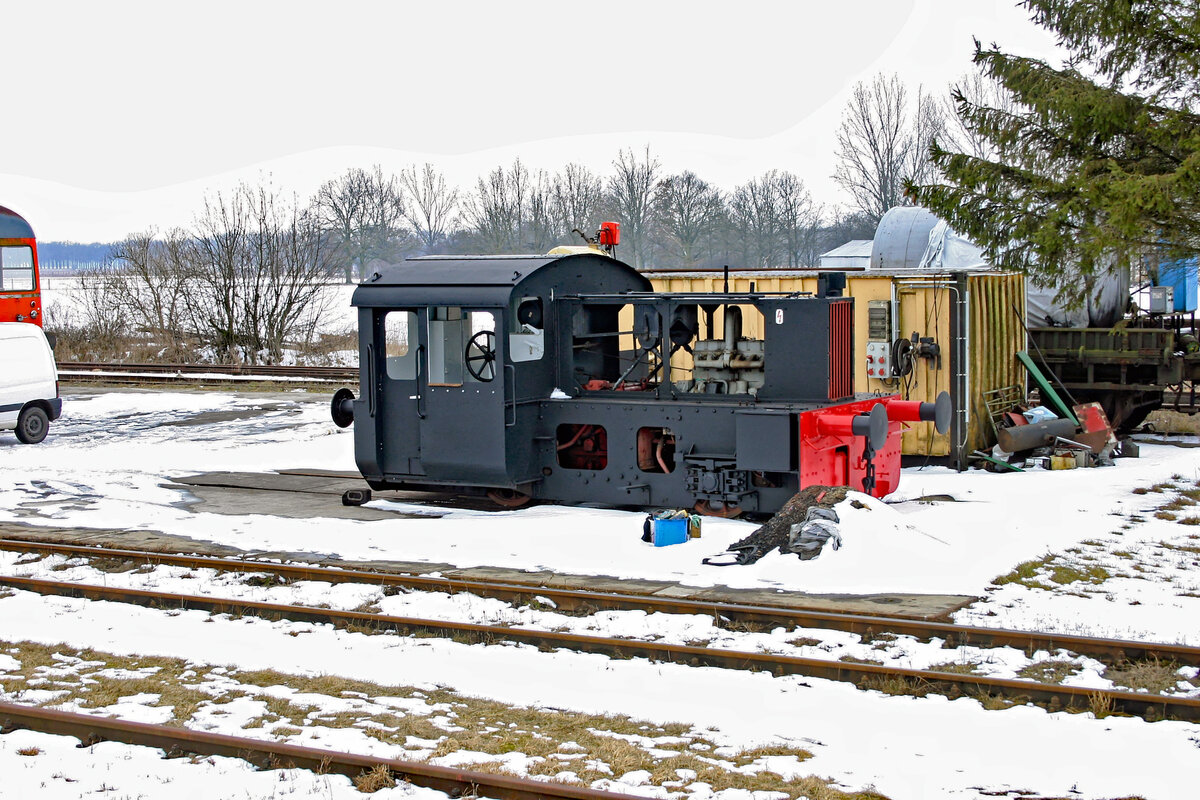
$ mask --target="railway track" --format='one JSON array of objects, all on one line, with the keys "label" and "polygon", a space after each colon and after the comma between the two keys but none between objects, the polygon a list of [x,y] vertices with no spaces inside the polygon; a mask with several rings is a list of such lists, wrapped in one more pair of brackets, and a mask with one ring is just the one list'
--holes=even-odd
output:
[{"label": "railway track", "polygon": [[79,362],[60,362],[58,366],[59,377],[65,382],[110,385],[187,384],[192,385],[277,383],[293,387],[309,385],[331,386],[358,383],[358,369],[343,367],[309,367],[262,365],[155,364],[122,364]]},{"label": "railway track", "polygon": [[712,617],[726,624],[788,626],[836,630],[868,637],[883,633],[912,636],[922,640],[942,639],[947,646],[1010,647],[1029,652],[1064,649],[1111,664],[1132,660],[1158,660],[1200,665],[1200,647],[961,625],[910,617],[812,610],[787,606],[766,606],[627,593],[553,588],[540,583],[499,582],[402,574],[149,551],[29,541],[18,539],[0,539],[0,550],[57,555],[73,558],[104,558],[144,565],[160,565],[277,575],[286,581],[319,581],[333,583],[359,583],[398,588],[410,591],[462,592],[518,604],[549,599],[560,612],[584,614],[616,610],[636,610],[648,613],[693,614]]},{"label": "railway track", "polygon": [[[1102,690],[982,676],[801,657],[518,628],[240,600],[15,577],[0,577],[0,585],[41,594],[221,613],[329,624],[341,627],[407,634],[422,633],[473,643],[513,642],[543,648],[602,654],[617,658],[644,658],[657,662],[769,672],[776,675],[797,675],[851,682],[869,688],[895,687],[896,681],[911,691],[959,696],[999,696],[1038,703],[1050,709],[1092,707],[1098,700],[1113,711],[1152,719],[1169,718],[1200,722],[1200,699],[1114,690]],[[1148,645],[1132,642],[1119,642],[1124,653],[1138,651],[1191,664],[1200,663],[1200,649],[1174,645]],[[1055,643],[1072,638],[1080,650],[1111,648],[1118,643],[1114,640],[1097,640],[1092,648],[1085,637],[1052,637]],[[242,561],[204,558],[191,565],[212,567],[215,562],[227,562],[239,570],[249,565]],[[183,557],[145,554],[148,562],[184,564]],[[302,567],[311,580],[326,580],[334,570]],[[545,597],[565,595],[562,590],[519,588],[522,592]],[[1008,631],[990,631],[1035,641],[1044,634]],[[880,623],[887,618],[855,617],[847,624]],[[359,572],[379,582],[403,577]],[[726,605],[701,603],[719,615]],[[793,625],[803,625],[802,616],[789,611]],[[450,581],[459,590],[470,582]],[[270,565],[269,572],[275,572],[279,565]],[[944,631],[943,623],[931,630]]]},{"label": "railway track", "polygon": [[634,796],[595,790],[571,785],[350,753],[172,727],[0,702],[0,732],[6,733],[16,729],[28,729],[51,734],[75,736],[85,745],[106,741],[161,748],[169,757],[184,754],[236,757],[267,768],[303,768],[319,772],[344,774],[352,778],[383,766],[395,777],[415,785],[445,792],[452,797],[482,796],[499,800],[535,800],[541,798],[568,800],[635,800]]}]

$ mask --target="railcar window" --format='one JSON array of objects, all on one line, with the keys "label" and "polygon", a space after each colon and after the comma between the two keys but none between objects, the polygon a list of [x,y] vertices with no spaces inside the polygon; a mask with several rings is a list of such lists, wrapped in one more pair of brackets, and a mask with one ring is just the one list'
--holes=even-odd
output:
[{"label": "railcar window", "polygon": [[465,310],[460,307],[431,307],[429,311],[429,383],[436,386],[451,387],[461,386],[465,383],[491,382],[498,376],[499,366],[496,362],[496,317],[491,311]]},{"label": "railcar window", "polygon": [[468,382],[487,382],[497,378],[500,366],[496,360],[496,320],[493,312],[481,311],[471,311],[467,314],[469,325],[469,332],[461,354],[464,359],[469,359],[471,368],[465,370],[464,380]]},{"label": "railcar window", "polygon": [[544,317],[542,301],[537,297],[523,297],[516,302],[515,312],[510,310],[511,329],[508,337],[509,357],[513,362],[524,362],[540,360],[545,352],[544,331]]},{"label": "railcar window", "polygon": [[417,316],[414,311],[389,311],[384,318],[386,368],[387,377],[394,380],[412,380],[416,378],[417,370],[416,350]]},{"label": "railcar window", "polygon": [[2,246],[0,250],[0,289],[10,291],[30,291],[34,289],[33,265],[32,250],[27,246]]}]

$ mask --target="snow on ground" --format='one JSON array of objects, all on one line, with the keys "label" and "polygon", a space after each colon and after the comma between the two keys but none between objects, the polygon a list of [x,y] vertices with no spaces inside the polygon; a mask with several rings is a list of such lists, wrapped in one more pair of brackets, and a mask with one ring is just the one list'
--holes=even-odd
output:
[{"label": "snow on ground", "polygon": [[[79,748],[79,739],[30,731],[17,731],[0,736],[0,796],[11,798],[37,798],[41,800],[72,800],[83,797],[146,798],[170,798],[174,800],[212,800],[216,798],[252,798],[259,800],[318,798],[322,800],[361,800],[362,796],[346,776],[318,775],[308,770],[259,770],[241,759],[222,757],[165,760],[159,750],[110,742]],[[444,793],[405,786],[381,790],[371,797],[381,800],[446,798]]]},{"label": "snow on ground", "polygon": [[[775,553],[751,567],[704,567],[698,562],[754,530],[751,523],[705,519],[702,540],[657,549],[640,542],[642,513],[546,506],[498,514],[436,508],[437,516],[368,522],[334,519],[295,520],[262,515],[231,516],[188,510],[188,494],[160,485],[173,477],[215,470],[252,471],[309,467],[353,469],[352,437],[329,424],[324,398],[193,393],[115,392],[65,398],[63,415],[44,444],[29,448],[0,433],[0,521],[59,526],[153,530],[241,547],[336,553],[349,560],[381,558],[663,579],[694,585],[722,584],[820,592],[921,592],[989,595],[958,618],[979,624],[1141,637],[1196,644],[1200,588],[1193,528],[1153,516],[1167,495],[1133,493],[1164,481],[1193,487],[1199,475],[1193,449],[1144,443],[1141,458],[1103,469],[1001,475],[940,469],[907,470],[890,501],[840,506],[844,546],[808,563]],[[1071,796],[1177,798],[1200,777],[1200,736],[1195,725],[1048,713],[1032,707],[988,712],[969,699],[886,697],[842,684],[559,653],[548,655],[530,648],[470,646],[437,640],[366,636],[289,623],[219,620],[194,612],[179,614],[17,593],[0,601],[0,639],[52,642],[304,673],[323,672],[389,683],[430,683],[507,702],[715,726],[733,743],[805,741],[816,757],[799,768],[858,788],[872,784],[891,798],[976,797],[980,786]],[[549,616],[432,596],[416,601],[363,595],[361,587],[308,587],[337,607],[377,600],[388,613],[417,611],[530,625],[559,625]],[[704,633],[698,620],[620,614],[570,625],[598,625],[608,632],[685,638]],[[778,634],[728,640],[709,629],[713,646],[786,648]],[[1056,565],[1104,568],[1079,581],[1039,580]],[[1030,578],[991,587],[992,580],[1026,561],[1048,559]],[[901,642],[883,656],[919,665],[935,654]],[[984,671],[1015,670],[1020,662],[999,654]],[[160,569],[151,577],[162,588],[179,577]],[[376,502],[375,507],[412,511],[401,504]],[[832,641],[850,655],[859,644]],[[16,763],[0,752],[0,770]]]},{"label": "snow on ground", "polygon": [[[977,797],[977,788],[1034,790],[1041,794],[1103,798],[1131,795],[1178,800],[1181,788],[1200,780],[1197,727],[1193,724],[1046,712],[1033,706],[987,712],[974,699],[887,697],[846,684],[816,679],[611,659],[601,656],[563,652],[541,653],[535,647],[466,645],[443,640],[345,633],[313,624],[210,617],[201,611],[172,613],[117,604],[37,596],[21,591],[0,603],[6,617],[5,639],[47,642],[60,640],[117,653],[167,655],[205,664],[226,663],[245,669],[272,669],[288,673],[339,675],[387,684],[449,686],[462,693],[520,705],[632,716],[717,729],[724,744],[797,743],[815,754],[800,767],[803,773],[834,777],[849,786],[873,785],[890,798]],[[1120,753],[1120,758],[1097,759],[1099,753]]]},{"label": "snow on ground", "polygon": [[[639,611],[606,611],[586,616],[574,616],[553,611],[543,603],[517,607],[506,602],[465,593],[421,592],[392,592],[375,585],[300,581],[284,585],[268,585],[253,573],[221,572],[170,566],[114,572],[91,566],[85,559],[50,556],[43,558],[0,550],[0,574],[47,580],[67,581],[267,603],[291,604],[347,610],[369,610],[388,615],[581,634],[625,637],[675,644],[750,652],[767,652],[799,657],[871,661],[914,670],[972,666],[976,674],[1005,679],[1026,679],[1038,664],[1051,660],[1073,673],[1064,682],[1095,689],[1138,688],[1116,683],[1105,675],[1105,664],[1064,651],[1027,653],[1013,648],[948,647],[940,638],[926,643],[907,636],[874,640],[839,631],[816,628],[778,628],[768,631],[732,630],[718,625],[711,615],[664,614]],[[1173,694],[1200,696],[1196,667],[1183,667]]]},{"label": "snow on ground", "polygon": [[[841,505],[843,547],[808,563],[777,552],[748,567],[702,566],[700,558],[720,552],[756,528],[751,522],[705,519],[702,538],[674,547],[650,548],[640,541],[642,513],[545,505],[503,513],[443,509],[423,518],[402,518],[401,513],[430,510],[380,500],[371,505],[398,511],[396,521],[298,520],[261,515],[233,517],[187,511],[184,493],[159,486],[167,478],[215,470],[251,471],[309,467],[354,470],[352,434],[332,426],[323,401],[295,392],[295,400],[272,400],[229,394],[124,392],[66,399],[64,418],[53,425],[49,440],[34,449],[18,445],[11,436],[0,435],[0,464],[19,465],[27,475],[0,482],[0,519],[101,528],[166,529],[175,534],[249,549],[330,552],[349,560],[388,558],[439,563],[670,580],[693,586],[723,585],[837,593],[894,592],[984,594],[992,579],[1019,564],[1101,537],[1118,537],[1129,547],[1187,533],[1191,529],[1149,516],[1126,530],[1121,524],[1146,509],[1149,501],[1131,491],[1178,476],[1194,482],[1200,475],[1192,449],[1146,445],[1141,458],[1121,460],[1113,468],[1000,475],[976,471],[961,474],[942,468],[905,471],[898,490],[886,504],[866,498],[866,509]],[[1153,635],[1174,638],[1195,632],[1184,616],[1168,612],[1157,622],[1139,624]],[[1121,609],[1106,618],[1120,630],[1140,628]],[[190,424],[206,411],[222,416],[199,425]],[[920,497],[951,496],[956,502],[927,502]],[[1170,606],[1174,599],[1137,597]]]}]

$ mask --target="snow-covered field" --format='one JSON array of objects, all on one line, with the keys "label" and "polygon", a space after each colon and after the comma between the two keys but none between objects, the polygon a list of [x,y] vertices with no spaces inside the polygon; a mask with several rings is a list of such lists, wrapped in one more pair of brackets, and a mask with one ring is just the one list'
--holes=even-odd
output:
[{"label": "snow-covered field", "polygon": [[[882,502],[840,506],[844,546],[808,563],[774,553],[751,567],[704,567],[699,561],[755,529],[749,522],[705,520],[703,537],[680,546],[654,549],[640,542],[640,513],[550,506],[500,513],[424,509],[376,500],[374,507],[406,512],[393,520],[289,519],[261,514],[227,515],[189,509],[185,492],[161,486],[172,477],[213,470],[353,469],[352,437],[328,423],[325,399],[300,394],[269,399],[229,394],[124,392],[65,398],[63,415],[44,444],[29,448],[0,433],[0,522],[153,531],[252,549],[335,553],[348,560],[378,558],[672,580],[683,584],[767,587],[781,591],[965,593],[984,598],[957,614],[959,622],[1200,644],[1199,527],[1179,523],[1200,512],[1180,500],[1173,515],[1159,509],[1200,479],[1195,449],[1143,442],[1142,457],[1102,469],[1003,475],[935,469],[905,471],[898,493]],[[1200,780],[1200,728],[1191,724],[1048,712],[1030,706],[990,712],[973,699],[892,697],[832,682],[494,646],[336,631],[323,626],[162,611],[14,592],[0,600],[0,685],[5,699],[34,703],[46,689],[14,678],[22,641],[175,659],[191,664],[196,690],[214,694],[231,678],[220,666],[440,689],[521,707],[630,715],[654,725],[681,723],[699,746],[733,754],[758,746],[807,749],[812,759],[768,757],[736,769],[827,777],[846,789],[874,788],[889,798],[962,797],[1018,790],[1045,796],[1183,798]],[[165,567],[146,573],[100,573],[84,563],[0,554],[0,572],[352,608],[368,605],[392,613],[643,637],[733,648],[883,661],[917,667],[953,662],[1006,678],[1062,654],[952,649],[906,640],[870,643],[830,631],[740,633],[714,628],[711,619],[617,612],[580,618],[462,596],[382,593],[372,587],[314,584],[268,587],[246,584],[245,576],[197,574]],[[158,762],[143,749],[106,745],[81,752],[53,737],[16,733],[0,737],[0,775],[19,775],[43,797],[78,797],[103,784],[129,797],[177,795],[180,782],[201,796],[349,796],[348,781],[298,773],[267,779],[232,762]],[[532,770],[538,758],[435,752],[427,741],[388,746],[352,727],[334,736],[312,718],[293,730],[277,719],[260,730],[318,746],[345,746],[403,757],[501,761],[518,772]],[[199,712],[189,722],[240,735],[265,699],[223,705],[226,714]],[[154,722],[166,713],[154,694],[124,699],[104,711]],[[1098,687],[1114,685],[1095,662],[1073,658],[1067,682]],[[599,786],[651,795],[664,793],[636,770]],[[706,790],[683,775],[676,790],[703,798]],[[1195,670],[1183,669],[1177,691],[1195,692]],[[345,701],[302,698],[318,710]]]},{"label": "snow-covered field", "polygon": [[[79,276],[44,276],[41,280],[43,302],[52,323],[56,314],[67,313],[77,321],[86,313],[87,303],[84,297],[83,287],[85,279]],[[332,282],[328,287],[329,308],[322,318],[322,332],[334,333],[354,329],[357,319],[355,310],[349,302],[356,285]]]}]

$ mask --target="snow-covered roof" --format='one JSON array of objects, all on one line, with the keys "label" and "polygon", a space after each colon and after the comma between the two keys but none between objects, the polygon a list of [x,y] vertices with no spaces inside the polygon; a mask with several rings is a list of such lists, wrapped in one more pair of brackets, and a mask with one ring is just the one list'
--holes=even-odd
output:
[{"label": "snow-covered roof", "polygon": [[873,244],[872,240],[851,240],[819,256],[819,267],[824,268],[855,269],[865,269],[869,266],[871,253]]}]

